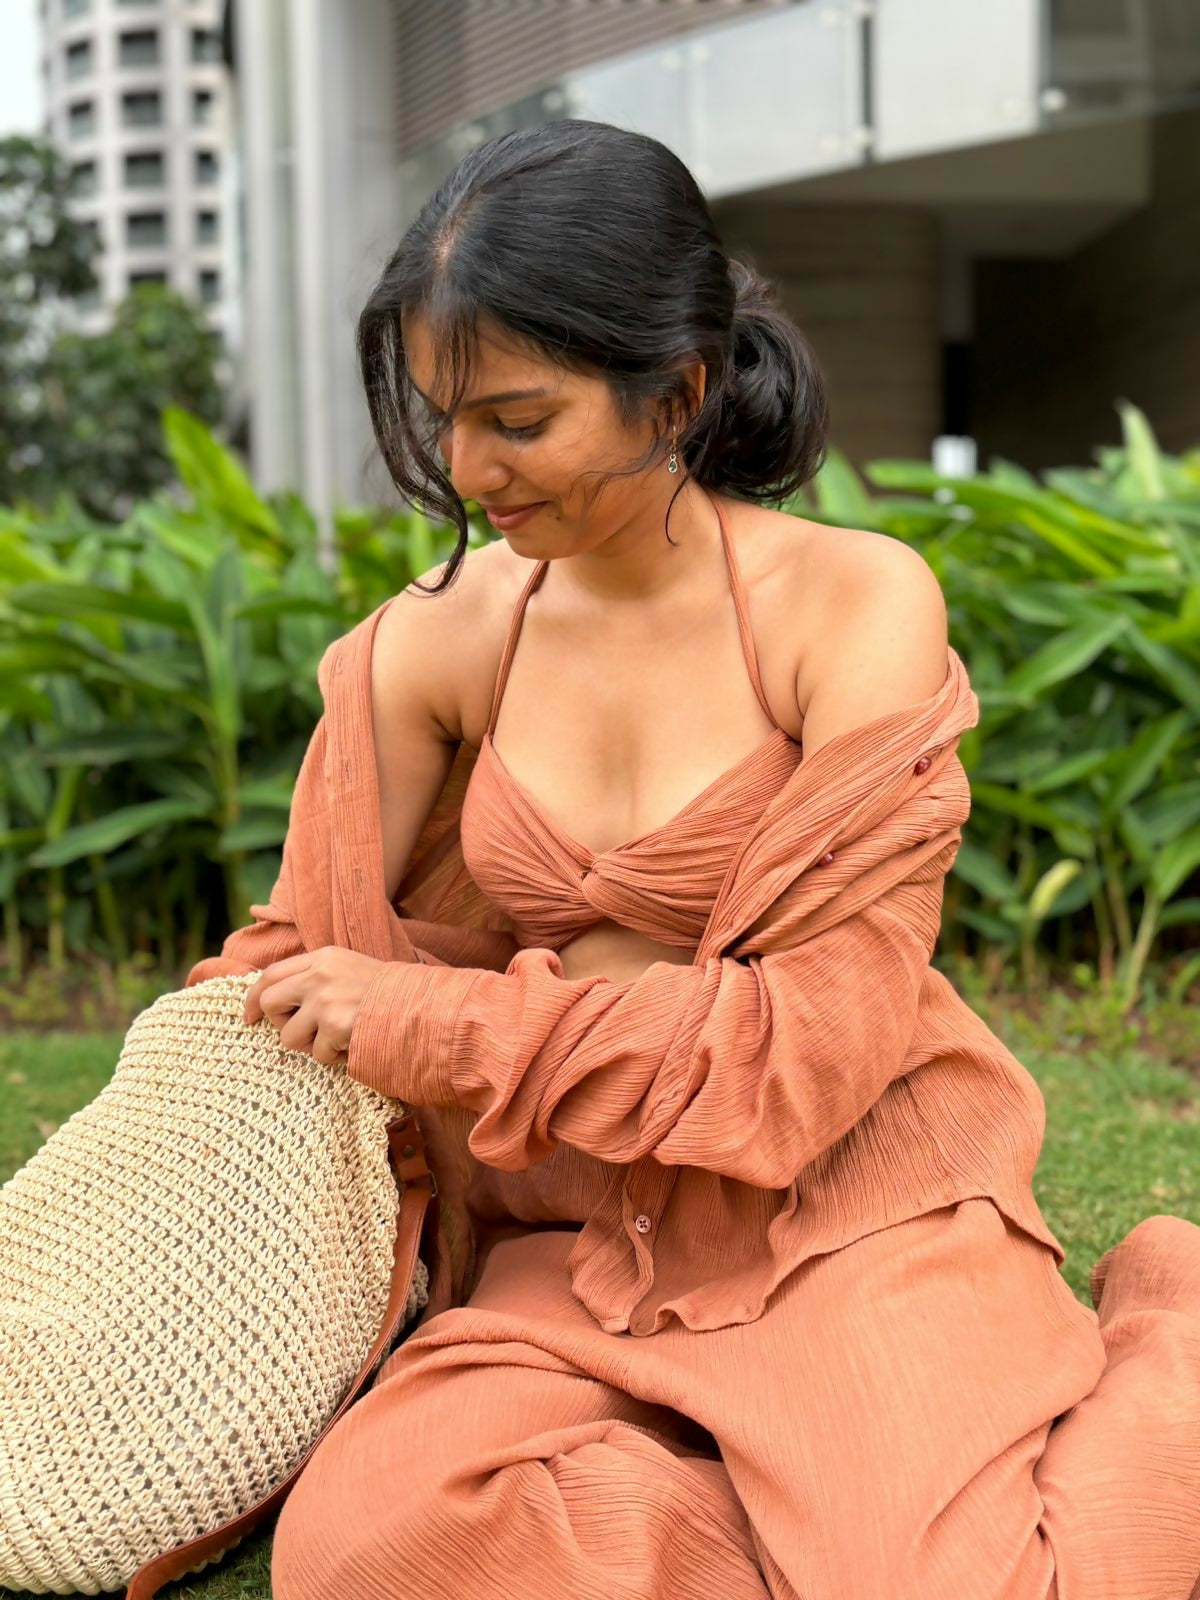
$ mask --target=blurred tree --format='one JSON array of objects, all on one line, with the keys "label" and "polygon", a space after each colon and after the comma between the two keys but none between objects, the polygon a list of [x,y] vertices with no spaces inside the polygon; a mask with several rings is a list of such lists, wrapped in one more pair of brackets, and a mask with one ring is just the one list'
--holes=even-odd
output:
[{"label": "blurred tree", "polygon": [[181,407],[210,424],[219,421],[223,404],[215,371],[221,344],[198,305],[158,284],[139,285],[117,309],[111,329],[98,335],[62,334],[49,351],[43,373],[41,499],[68,488],[92,515],[121,518],[133,503],[172,479],[176,473],[163,445],[162,415],[169,406]]},{"label": "blurred tree", "polygon": [[22,500],[45,507],[65,490],[95,516],[121,518],[133,503],[172,479],[174,472],[163,447],[162,416],[168,406],[180,406],[212,424],[220,418],[222,397],[216,374],[221,344],[199,306],[157,284],[140,285],[119,308],[108,330],[89,336],[72,330],[74,300],[98,286],[93,266],[98,247],[93,228],[71,215],[72,179],[70,168],[48,141],[23,137],[0,138],[0,506]]},{"label": "blurred tree", "polygon": [[46,141],[19,136],[0,138],[0,504],[22,495],[30,476],[41,469],[38,415],[42,406],[41,374],[44,357],[61,324],[65,302],[96,287],[93,264],[97,246],[93,230],[70,215],[66,206],[73,188],[69,166]]}]

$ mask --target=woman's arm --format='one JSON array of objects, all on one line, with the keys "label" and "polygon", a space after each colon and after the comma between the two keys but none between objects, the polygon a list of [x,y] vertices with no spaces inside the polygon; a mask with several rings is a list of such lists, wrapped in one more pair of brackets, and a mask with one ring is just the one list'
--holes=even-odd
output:
[{"label": "woman's arm", "polygon": [[519,1170],[546,1158],[562,1142],[615,1163],[652,1155],[665,1165],[695,1165],[764,1187],[782,1187],[857,1122],[904,1067],[938,930],[943,878],[957,848],[956,840],[937,847],[919,871],[850,918],[785,952],[746,959],[715,958],[697,969],[657,962],[635,981],[563,980],[557,956],[540,948],[522,951],[505,974],[385,965],[366,992],[349,1041],[348,1072],[383,1092],[416,1104],[463,1105],[480,1113],[469,1144],[481,1161],[504,1170]]}]

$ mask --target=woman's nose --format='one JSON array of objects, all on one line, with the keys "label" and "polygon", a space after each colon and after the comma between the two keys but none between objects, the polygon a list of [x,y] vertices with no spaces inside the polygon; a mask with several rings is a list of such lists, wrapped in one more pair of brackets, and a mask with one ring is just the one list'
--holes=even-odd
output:
[{"label": "woman's nose", "polygon": [[455,436],[448,438],[442,450],[451,482],[458,495],[464,500],[477,500],[503,490],[509,480],[510,474],[501,452],[494,443],[479,437],[469,437],[460,430],[455,430]]}]

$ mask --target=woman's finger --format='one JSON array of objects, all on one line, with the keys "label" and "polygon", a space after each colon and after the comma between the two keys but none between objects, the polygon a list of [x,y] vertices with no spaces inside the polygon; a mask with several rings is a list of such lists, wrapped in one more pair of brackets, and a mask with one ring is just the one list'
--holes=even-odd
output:
[{"label": "woman's finger", "polygon": [[278,1029],[282,1028],[292,1013],[300,1010],[310,995],[311,983],[302,972],[281,979],[268,985],[259,996],[259,1005],[264,1016]]},{"label": "woman's finger", "polygon": [[309,1050],[309,1054],[319,1063],[328,1065],[343,1064],[347,1059],[347,1052],[337,1047],[326,1033],[319,1031]]},{"label": "woman's finger", "polygon": [[247,992],[244,1001],[244,1017],[247,1024],[253,1026],[265,1013],[262,1006],[262,997],[265,991],[280,981],[307,970],[311,964],[312,956],[310,952],[301,952],[296,956],[271,964],[263,970]]},{"label": "woman's finger", "polygon": [[300,1006],[292,1016],[286,1019],[280,1027],[280,1041],[283,1049],[311,1054],[319,1031],[319,1023],[311,1009]]}]

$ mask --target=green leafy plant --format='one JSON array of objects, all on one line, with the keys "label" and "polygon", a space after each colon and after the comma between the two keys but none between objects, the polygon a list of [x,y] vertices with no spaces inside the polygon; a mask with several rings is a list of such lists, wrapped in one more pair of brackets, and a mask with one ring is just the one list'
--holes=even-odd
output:
[{"label": "green leafy plant", "polygon": [[[884,493],[875,497],[836,453],[815,485],[809,515],[875,529],[914,544],[936,572],[946,596],[953,642],[965,660],[981,704],[982,724],[959,744],[972,789],[972,813],[947,894],[951,922],[1015,956],[1029,985],[1038,978],[1038,938],[1055,923],[1064,963],[1086,947],[1127,1008],[1136,999],[1150,952],[1171,929],[1194,940],[1200,910],[1193,886],[1200,860],[1200,453],[1174,459],[1161,452],[1146,419],[1132,404],[1121,405],[1124,447],[1101,449],[1095,467],[1049,472],[1042,483],[1003,460],[972,479],[945,478],[923,463],[875,462],[866,477]],[[1174,983],[1180,995],[1200,974],[1200,951],[1185,947]]]},{"label": "green leafy plant", "polygon": [[[55,967],[97,955],[118,965],[152,957],[168,972],[210,950],[268,894],[278,868],[295,774],[321,707],[315,669],[327,645],[450,552],[454,533],[417,515],[350,506],[337,515],[326,547],[311,513],[295,495],[260,496],[236,459],[194,415],[168,410],[163,441],[178,487],[141,500],[122,521],[99,521],[65,498],[48,513],[0,511],[0,885],[9,981],[32,956]],[[1099,450],[1095,466],[1047,473],[1041,482],[1003,460],[971,479],[944,478],[922,463],[875,462],[864,481],[837,453],[793,511],[839,524],[873,528],[917,546],[938,576],[947,599],[952,637],[981,702],[981,723],[959,742],[974,805],[947,889],[940,956],[1001,976],[1015,970],[1028,991],[1051,974],[1092,973],[1121,1012],[1146,989],[1150,959],[1171,964],[1166,995],[1181,1000],[1200,976],[1200,455],[1164,456],[1140,412],[1123,406],[1124,446]],[[473,543],[490,536],[471,522]]]},{"label": "green leafy plant", "polygon": [[343,547],[323,563],[314,520],[294,497],[259,497],[237,461],[195,417],[174,408],[165,415],[165,443],[183,492],[143,501],[120,523],[97,522],[66,500],[48,517],[0,512],[0,839],[9,974],[18,975],[25,958],[22,929],[60,971],[69,953],[98,947],[114,962],[152,948],[167,971],[202,954],[268,893],[277,869],[297,766],[321,706],[315,671],[324,649],[363,615],[418,574],[450,538],[418,517],[358,512],[338,524]]}]

